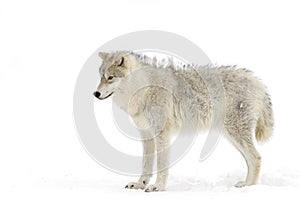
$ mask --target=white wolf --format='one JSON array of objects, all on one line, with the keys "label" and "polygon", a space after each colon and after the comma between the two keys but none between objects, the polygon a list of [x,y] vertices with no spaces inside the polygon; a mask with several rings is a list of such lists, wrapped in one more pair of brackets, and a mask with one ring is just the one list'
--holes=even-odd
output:
[{"label": "white wolf", "polygon": [[[94,94],[98,99],[105,99],[112,95],[114,102],[131,116],[137,127],[141,129],[143,149],[142,174],[137,182],[130,182],[125,188],[138,189],[143,189],[147,192],[165,190],[168,174],[169,152],[165,151],[170,143],[170,135],[178,132],[185,121],[198,124],[197,128],[205,129],[211,124],[213,107],[212,99],[217,98],[217,91],[210,91],[207,87],[215,87],[213,79],[218,75],[224,91],[224,119],[222,132],[243,156],[248,166],[248,170],[246,179],[237,183],[235,187],[241,187],[256,184],[261,166],[261,157],[253,143],[254,134],[257,141],[265,141],[271,136],[273,128],[273,115],[271,101],[264,85],[249,71],[245,69],[238,69],[233,66],[220,67],[206,66],[194,66],[190,64],[176,64],[171,61],[161,64],[154,59],[131,51],[119,51],[110,53],[102,52],[98,53],[103,62],[99,70],[101,80]],[[155,152],[157,156],[157,178],[155,184],[148,185],[152,174]],[[148,85],[143,87],[143,83]]]}]

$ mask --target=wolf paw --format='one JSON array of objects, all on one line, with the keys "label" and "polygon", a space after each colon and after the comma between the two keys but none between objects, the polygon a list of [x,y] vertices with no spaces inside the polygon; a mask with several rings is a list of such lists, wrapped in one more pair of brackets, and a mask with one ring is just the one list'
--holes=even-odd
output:
[{"label": "wolf paw", "polygon": [[246,186],[246,182],[244,181],[240,181],[234,185],[236,186],[235,187],[239,188],[244,187]]},{"label": "wolf paw", "polygon": [[148,187],[145,189],[145,192],[151,192],[164,191],[164,188],[161,187],[155,184],[153,185],[146,186]]},{"label": "wolf paw", "polygon": [[132,189],[145,189],[146,185],[142,182],[143,183],[137,182],[132,182],[128,183],[125,187],[125,188]]}]

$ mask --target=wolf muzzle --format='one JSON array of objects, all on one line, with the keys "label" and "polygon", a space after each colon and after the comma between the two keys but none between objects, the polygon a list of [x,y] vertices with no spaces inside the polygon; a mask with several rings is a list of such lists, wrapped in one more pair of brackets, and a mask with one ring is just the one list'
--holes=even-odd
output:
[{"label": "wolf muzzle", "polygon": [[95,91],[93,94],[95,97],[101,100],[105,99],[109,97],[113,94],[113,92],[106,96],[107,97],[101,98],[100,99],[101,93],[99,91]]}]

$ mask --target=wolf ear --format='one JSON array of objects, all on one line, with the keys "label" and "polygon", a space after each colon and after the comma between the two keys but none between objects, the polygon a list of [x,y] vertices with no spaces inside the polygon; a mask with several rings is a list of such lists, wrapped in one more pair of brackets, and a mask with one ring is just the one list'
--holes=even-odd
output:
[{"label": "wolf ear", "polygon": [[103,52],[99,52],[98,55],[101,59],[106,59],[108,57],[109,53]]}]

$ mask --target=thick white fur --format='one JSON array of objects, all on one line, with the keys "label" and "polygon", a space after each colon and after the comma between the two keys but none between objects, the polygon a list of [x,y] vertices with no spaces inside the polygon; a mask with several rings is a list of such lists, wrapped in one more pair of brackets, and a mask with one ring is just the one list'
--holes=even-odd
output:
[{"label": "thick white fur", "polygon": [[[209,127],[212,121],[213,100],[217,100],[218,90],[214,90],[216,77],[218,77],[224,90],[225,116],[223,133],[244,157],[248,167],[248,172],[245,181],[237,182],[236,187],[256,184],[258,178],[261,162],[261,158],[253,143],[253,133],[258,141],[265,141],[271,136],[273,127],[273,116],[270,98],[264,85],[249,71],[245,69],[238,69],[234,66],[222,66],[218,67],[208,66],[197,66],[189,64],[176,64],[170,59],[160,63],[155,59],[134,52],[120,51],[121,52],[106,53],[102,52],[98,55],[104,60],[100,68],[101,81],[97,89],[103,98],[112,93],[114,102],[130,115],[140,130],[143,141],[143,152],[142,175],[138,181],[129,183],[126,188],[143,189],[148,192],[165,190],[168,174],[169,153],[166,149],[170,143],[170,135],[179,131],[183,123],[188,124],[195,124],[199,130]],[[157,166],[158,170],[156,182],[152,185],[148,185],[152,172],[155,152],[157,156]],[[116,76],[111,82],[106,79],[111,75]],[[123,64],[119,65],[121,58],[125,59]]]}]

